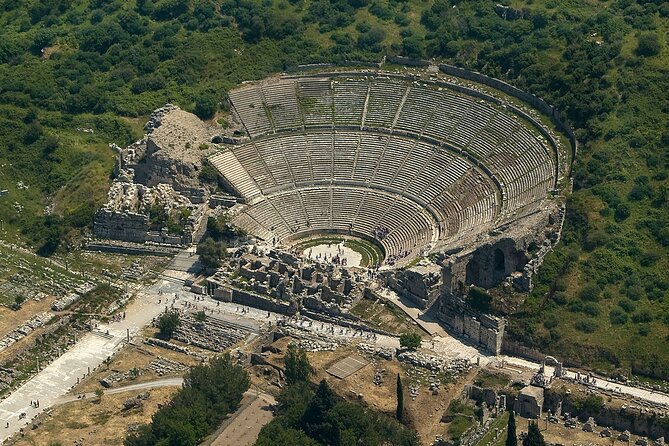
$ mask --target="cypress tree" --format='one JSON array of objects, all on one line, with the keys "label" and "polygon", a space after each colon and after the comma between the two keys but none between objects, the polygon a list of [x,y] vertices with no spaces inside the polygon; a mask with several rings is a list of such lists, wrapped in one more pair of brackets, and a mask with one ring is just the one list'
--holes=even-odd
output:
[{"label": "cypress tree", "polygon": [[507,435],[505,443],[505,446],[517,446],[517,438],[516,429],[515,416],[513,411],[510,411],[507,428]]},{"label": "cypress tree", "polygon": [[397,403],[396,416],[397,420],[402,421],[404,409],[403,404],[403,387],[401,379],[399,373],[397,375]]},{"label": "cypress tree", "polygon": [[529,426],[527,435],[523,441],[522,446],[546,446],[545,440],[544,440],[543,436],[540,431],[537,423],[532,422]]}]

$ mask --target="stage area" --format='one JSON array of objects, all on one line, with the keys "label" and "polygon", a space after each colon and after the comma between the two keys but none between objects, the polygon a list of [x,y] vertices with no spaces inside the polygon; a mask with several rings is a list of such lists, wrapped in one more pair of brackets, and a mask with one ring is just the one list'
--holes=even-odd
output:
[{"label": "stage area", "polygon": [[314,261],[323,262],[325,261],[351,267],[368,267],[380,264],[384,259],[383,253],[379,247],[372,243],[361,239],[334,237],[326,236],[301,241],[294,245],[294,250],[305,258]]},{"label": "stage area", "polygon": [[303,251],[303,256],[312,260],[321,261],[325,261],[342,265],[343,266],[362,266],[362,254],[345,245],[344,240],[339,243],[327,243],[321,244],[307,248]]}]

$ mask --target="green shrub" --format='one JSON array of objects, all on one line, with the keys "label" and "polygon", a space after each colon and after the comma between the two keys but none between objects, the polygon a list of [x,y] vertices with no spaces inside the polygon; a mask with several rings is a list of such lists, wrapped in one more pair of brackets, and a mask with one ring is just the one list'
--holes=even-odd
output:
[{"label": "green shrub", "polygon": [[577,330],[586,333],[593,333],[597,330],[598,326],[598,325],[595,321],[589,320],[580,320],[582,321],[577,321],[574,325]]},{"label": "green shrub", "polygon": [[651,311],[647,309],[642,309],[632,314],[631,318],[633,322],[638,323],[644,323],[651,322],[653,319],[653,315]]},{"label": "green shrub", "polygon": [[615,308],[610,311],[609,316],[610,320],[613,325],[620,325],[624,324],[628,321],[628,317],[626,313],[622,310],[618,308]]},{"label": "green shrub", "polygon": [[600,286],[595,283],[589,283],[582,287],[579,293],[579,298],[585,301],[595,302],[599,300],[601,295],[601,290]]},{"label": "green shrub", "polygon": [[659,54],[661,47],[659,36],[655,33],[644,33],[638,36],[638,43],[635,51],[637,55],[646,57],[653,56]]}]

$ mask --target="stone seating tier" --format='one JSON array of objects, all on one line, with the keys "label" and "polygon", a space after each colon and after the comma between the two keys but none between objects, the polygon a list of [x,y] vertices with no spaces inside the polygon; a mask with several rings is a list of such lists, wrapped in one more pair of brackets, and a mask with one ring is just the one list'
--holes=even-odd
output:
[{"label": "stone seating tier", "polygon": [[304,232],[319,230],[352,231],[369,237],[377,227],[388,228],[388,234],[380,240],[389,256],[420,251],[425,245],[483,232],[539,209],[556,181],[557,161],[554,151],[531,125],[508,109],[497,104],[444,87],[407,79],[342,75],[287,78],[243,87],[229,92],[233,108],[252,138],[249,142],[234,146],[225,157],[216,154],[209,161],[251,205],[235,216],[235,222],[249,231],[265,239],[292,239]]}]

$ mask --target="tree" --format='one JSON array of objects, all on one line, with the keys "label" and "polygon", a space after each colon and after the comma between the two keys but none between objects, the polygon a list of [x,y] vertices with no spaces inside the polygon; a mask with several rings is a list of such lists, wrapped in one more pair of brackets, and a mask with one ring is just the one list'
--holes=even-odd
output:
[{"label": "tree", "polygon": [[484,289],[472,286],[468,291],[468,303],[475,309],[482,312],[487,313],[491,312],[492,296],[487,293]]},{"label": "tree", "polygon": [[517,446],[517,437],[516,430],[515,415],[513,411],[510,411],[507,427],[507,435],[505,443],[505,446]]},{"label": "tree", "polygon": [[303,446],[320,446],[320,443],[308,437],[304,432],[290,428],[285,427],[278,423],[270,423],[262,429],[257,442],[256,441],[255,446],[273,446],[280,445]]},{"label": "tree", "polygon": [[222,241],[216,241],[211,238],[207,238],[204,242],[200,243],[197,248],[197,252],[200,262],[207,268],[216,268],[220,266],[223,259],[227,257],[227,245]]},{"label": "tree", "polygon": [[415,333],[403,333],[400,337],[400,343],[401,347],[406,348],[410,350],[415,350],[420,347],[421,343],[421,338],[419,334]]},{"label": "tree", "polygon": [[101,401],[103,394],[104,396],[104,391],[102,388],[98,388],[95,390],[95,394],[98,399],[98,401]]},{"label": "tree", "polygon": [[401,422],[403,418],[404,409],[403,396],[403,387],[400,375],[398,372],[397,377],[397,401],[396,416],[397,420]]},{"label": "tree", "polygon": [[32,144],[38,140],[42,136],[43,132],[42,126],[35,122],[32,122],[27,128],[24,134],[23,139],[24,144],[28,145]]},{"label": "tree", "polygon": [[628,203],[621,203],[616,206],[615,213],[615,219],[619,222],[624,220],[628,218],[631,214],[631,209]]},{"label": "tree", "polygon": [[658,35],[654,33],[643,33],[638,38],[638,43],[637,47],[635,51],[637,55],[646,57],[651,56],[657,55],[660,51],[661,47]]},{"label": "tree", "polygon": [[[238,235],[238,231],[230,224],[229,218],[225,213],[215,218],[213,217],[208,217],[207,224],[207,234],[216,241],[225,241],[233,239],[234,237]],[[218,178],[218,174],[216,174],[215,182]]]},{"label": "tree", "polygon": [[23,303],[25,302],[26,298],[23,294],[17,294],[15,297],[15,303],[14,307],[17,309],[20,309]]},{"label": "tree", "polygon": [[327,444],[334,436],[335,427],[333,425],[328,414],[336,403],[336,398],[333,392],[325,380],[321,381],[314,396],[309,404],[301,422],[304,430],[310,437]]},{"label": "tree", "polygon": [[286,355],[284,359],[286,380],[289,385],[301,382],[307,382],[312,374],[313,370],[309,362],[305,351],[292,344],[290,344]]},{"label": "tree", "polygon": [[424,40],[418,36],[415,35],[404,38],[402,44],[403,50],[403,54],[408,57],[413,58],[420,58],[423,56],[424,48]]},{"label": "tree", "polygon": [[202,120],[211,119],[214,115],[218,107],[217,101],[214,95],[205,93],[197,97],[195,100],[194,114],[198,116]]},{"label": "tree", "polygon": [[244,393],[248,389],[250,382],[247,374],[242,367],[233,363],[229,354],[210,359],[209,364],[195,366],[184,378],[183,388],[173,398],[171,403],[161,408],[154,414],[151,424],[141,429],[124,440],[126,446],[151,446],[155,445],[174,446],[194,446],[201,443],[202,439],[217,427],[225,416],[237,409]]},{"label": "tree", "polygon": [[179,315],[176,311],[169,311],[171,312],[166,312],[159,317],[158,323],[159,333],[160,337],[167,339],[171,338],[174,333],[180,324],[180,320]]},{"label": "tree", "polygon": [[527,435],[521,444],[524,446],[546,446],[545,440],[544,440],[543,436],[540,431],[537,423],[530,423]]}]

